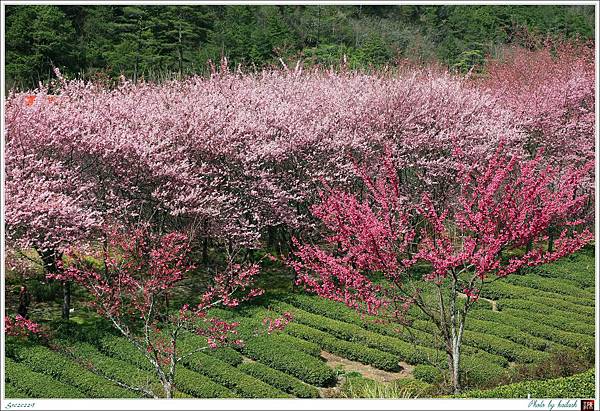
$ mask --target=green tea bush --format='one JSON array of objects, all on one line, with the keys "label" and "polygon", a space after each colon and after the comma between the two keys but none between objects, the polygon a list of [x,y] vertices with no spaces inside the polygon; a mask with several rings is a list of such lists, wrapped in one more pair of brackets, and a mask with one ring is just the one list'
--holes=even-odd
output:
[{"label": "green tea bush", "polygon": [[586,316],[593,320],[595,319],[595,307],[585,306],[581,305],[570,302],[564,301],[559,298],[550,298],[542,296],[535,295],[531,295],[527,297],[527,301],[544,305],[565,311],[569,313],[573,313],[578,316]]},{"label": "green tea bush", "polygon": [[102,338],[97,341],[97,347],[99,351],[108,356],[123,361],[127,362],[133,365],[137,368],[149,371],[154,371],[154,367],[144,355],[128,341],[126,339],[112,335],[109,335]]},{"label": "green tea bush", "polygon": [[529,334],[522,331],[515,327],[490,321],[479,320],[474,318],[468,318],[466,322],[465,327],[467,330],[490,334],[507,339],[535,350],[544,351],[549,347],[549,342],[546,340]]},{"label": "green tea bush", "polygon": [[312,356],[302,352],[290,350],[286,350],[286,346],[271,342],[270,336],[261,336],[245,341],[242,351],[247,356],[280,371],[293,376],[309,384],[317,386],[328,386],[336,381],[336,373],[322,361]]},{"label": "green tea bush", "polygon": [[[465,356],[475,357],[474,358],[499,365],[507,368],[509,360],[503,356],[495,353],[485,351],[478,347],[480,344],[466,343],[464,339],[463,342],[462,351]],[[425,330],[431,330],[438,331],[431,322],[420,320],[414,320],[411,326],[412,329]]]},{"label": "green tea bush", "polygon": [[[210,349],[203,351],[204,353],[217,358],[233,366],[237,366],[242,363],[243,359],[242,355],[232,347],[224,346],[214,349]],[[205,337],[189,333],[184,333],[179,340],[179,344],[182,348],[184,345],[187,349],[180,353],[185,356],[185,353],[200,347],[206,347],[208,343]]]},{"label": "green tea bush", "polygon": [[204,375],[203,375],[180,366],[176,369],[175,382],[177,389],[191,395],[195,398],[236,398],[238,396],[226,387],[213,381]]},{"label": "green tea bush", "polygon": [[520,318],[523,317],[551,327],[565,331],[593,336],[595,332],[595,325],[591,320],[588,324],[578,321],[576,316],[570,317],[560,315],[556,315],[544,313],[537,313],[532,310],[517,309],[505,307],[502,311],[507,314]]},{"label": "green tea bush", "polygon": [[32,371],[26,365],[16,362],[5,356],[5,375],[6,381],[16,388],[20,392],[24,393],[27,397],[36,398],[84,398],[87,396],[76,388],[70,385],[57,381],[50,376]]},{"label": "green tea bush", "polygon": [[488,299],[497,300],[502,298],[515,299],[521,299],[525,296],[529,299],[534,297],[555,300],[560,300],[584,307],[593,308],[594,304],[594,299],[587,299],[569,295],[560,294],[538,290],[533,291],[531,288],[510,284],[504,281],[498,281],[489,284],[480,291],[480,296]]},{"label": "green tea bush", "polygon": [[[262,307],[247,308],[242,311],[244,315],[252,315],[255,317],[236,317],[235,320],[240,322],[238,329],[240,337],[245,341],[266,335],[267,327],[263,322],[263,318],[277,316],[277,314]],[[294,336],[279,332],[269,335],[270,341],[274,344],[281,346],[287,346],[286,351],[297,351],[305,353],[318,358],[320,357],[321,348],[316,344]]]},{"label": "green tea bush", "polygon": [[295,337],[291,335],[282,333],[272,335],[273,340],[277,341],[277,342],[288,346],[293,349],[298,350],[318,358],[321,353],[321,349],[319,345],[315,343]]},{"label": "green tea bush", "polygon": [[12,383],[7,382],[4,386],[5,390],[5,398],[8,399],[14,399],[29,398],[29,396],[15,387]]},{"label": "green tea bush", "polygon": [[306,339],[313,342],[317,342],[327,351],[342,356],[342,357],[368,364],[380,369],[388,371],[396,371],[400,369],[399,363],[400,359],[395,355],[372,348],[356,343],[339,339],[334,337],[329,334],[310,327],[303,324],[291,323],[286,326],[286,332],[298,337]]},{"label": "green tea bush", "polygon": [[183,360],[184,364],[190,369],[202,374],[230,389],[244,397],[251,398],[285,398],[290,396],[258,379],[244,373],[237,368],[230,365],[225,362],[218,359],[202,353],[197,353]]},{"label": "green tea bush", "polygon": [[24,347],[17,352],[17,357],[20,362],[34,371],[48,375],[55,379],[64,383],[75,387],[91,398],[135,398],[140,396],[133,392],[116,385],[67,358],[43,346],[34,346],[32,347]]},{"label": "green tea bush", "polygon": [[[407,362],[421,357],[414,353],[416,345],[416,350],[439,349],[443,346],[440,339],[431,334],[431,330],[436,330],[434,324],[421,320],[416,320],[421,326],[417,328],[413,327],[409,328],[391,324],[383,324],[369,321],[368,319],[362,320],[356,312],[350,311],[358,317],[354,317],[348,312],[345,317],[352,320],[350,324],[342,321],[324,317],[320,315],[313,314],[286,304],[277,303],[272,306],[279,311],[290,311],[294,316],[295,321],[302,323],[311,327],[319,329],[342,339],[364,343],[373,348],[398,355]],[[508,366],[508,361],[503,357],[483,351],[477,348],[464,345],[464,354],[477,356],[504,366]],[[310,306],[309,298],[302,298],[304,306]],[[323,306],[330,306],[331,301],[322,299],[327,302]],[[322,301],[316,301],[317,306]]]},{"label": "green tea bush", "polygon": [[319,397],[319,393],[316,388],[305,383],[296,378],[257,362],[250,362],[240,365],[238,368],[245,373],[254,377],[270,385],[299,398],[315,398]]},{"label": "green tea bush", "polygon": [[595,283],[594,269],[595,265],[594,247],[589,250],[584,250],[572,255],[564,257],[558,261],[540,266],[535,268],[535,271],[539,276],[551,278],[566,279],[583,287],[594,287]]},{"label": "green tea bush", "polygon": [[[417,347],[405,341],[392,337],[375,333],[361,328],[356,325],[343,322],[308,313],[285,304],[280,303],[275,306],[278,311],[290,311],[294,316],[294,321],[286,327],[286,332],[319,344],[326,350],[344,357],[360,361],[359,357],[364,356],[363,361],[368,357],[373,361],[377,356],[380,367],[389,362],[387,370],[397,370],[397,363],[401,360],[411,363],[418,363],[422,356],[417,351],[422,349],[425,354],[433,350],[423,347]],[[376,352],[382,352],[396,355],[401,358],[388,356],[384,357]],[[364,344],[377,351],[368,351]],[[396,366],[391,366],[392,362],[396,362]],[[379,368],[371,362],[366,362]]]},{"label": "green tea bush", "polygon": [[415,379],[423,381],[432,384],[441,382],[443,379],[443,375],[440,370],[436,367],[430,365],[420,364],[415,366],[413,370],[413,375]]},{"label": "green tea bush", "polygon": [[[197,398],[232,398],[238,396],[227,388],[204,375],[187,369],[181,364],[176,368],[175,380],[175,384],[178,389]],[[130,363],[138,368],[153,372],[154,368],[144,356],[139,351],[123,338],[113,337],[105,337],[100,341],[101,349],[110,356]],[[186,338],[184,337],[179,340],[178,347],[183,350],[182,355],[197,347],[194,336]]]},{"label": "green tea bush", "polygon": [[129,362],[107,356],[98,351],[93,345],[83,342],[66,342],[58,340],[53,343],[64,353],[77,362],[83,364],[101,375],[136,389],[144,388],[150,390],[160,396],[163,392],[162,386],[152,372],[138,368]]},{"label": "green tea bush", "polygon": [[510,325],[523,331],[531,334],[572,348],[579,349],[593,353],[594,345],[594,338],[588,335],[577,334],[564,331],[521,317],[516,317],[503,312],[474,312],[471,316],[483,320],[488,320]]},{"label": "green tea bush", "polygon": [[[476,387],[488,385],[505,372],[505,368],[493,363],[487,361],[472,357],[463,356],[461,360],[461,371],[460,369],[461,379],[466,387]],[[447,365],[443,368],[447,369]]]},{"label": "green tea bush", "polygon": [[494,353],[502,356],[509,360],[521,363],[538,362],[545,360],[549,355],[543,352],[531,349],[503,338],[488,334],[465,330],[463,336],[463,343],[476,346],[488,352]]},{"label": "green tea bush", "polygon": [[506,281],[511,284],[559,294],[569,294],[567,295],[583,298],[593,298],[593,296],[583,291],[580,285],[572,281],[565,279],[557,279],[544,277],[530,273],[523,275],[512,275],[507,277]]},{"label": "green tea bush", "polygon": [[509,308],[527,311],[559,317],[586,324],[593,323],[594,317],[588,314],[585,314],[572,311],[568,309],[558,308],[554,305],[549,305],[548,302],[544,303],[539,303],[534,301],[518,299],[501,299],[497,301],[497,306],[499,311]]},{"label": "green tea bush", "polygon": [[468,391],[456,397],[469,398],[574,398],[593,398],[595,395],[595,379],[594,368],[583,373],[567,377],[537,381],[526,381],[503,386],[488,390],[484,390]]}]

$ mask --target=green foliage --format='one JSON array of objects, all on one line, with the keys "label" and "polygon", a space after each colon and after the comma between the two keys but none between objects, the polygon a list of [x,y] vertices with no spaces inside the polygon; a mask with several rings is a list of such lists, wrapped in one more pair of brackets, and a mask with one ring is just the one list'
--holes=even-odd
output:
[{"label": "green foliage", "polygon": [[80,67],[74,47],[76,43],[73,24],[59,7],[52,5],[13,5],[6,8],[6,76],[10,86],[30,86],[54,77],[52,70],[53,66],[61,68],[68,67],[76,70]]},{"label": "green foliage", "polygon": [[565,294],[581,298],[593,298],[593,295],[583,291],[581,286],[575,282],[564,278],[557,279],[544,277],[530,273],[523,275],[512,275],[507,277],[506,280],[508,283],[545,291],[560,294]]},{"label": "green foliage", "polygon": [[535,350],[544,351],[552,344],[544,339],[527,333],[515,327],[489,321],[480,320],[473,318],[469,318],[466,323],[465,328],[468,330],[489,334],[504,338]]},{"label": "green foliage", "polygon": [[503,338],[488,334],[465,330],[463,335],[464,343],[469,345],[476,346],[486,351],[500,355],[511,361],[523,363],[534,362],[540,362],[547,358],[549,354],[531,349]]},{"label": "green foliage", "polygon": [[433,384],[441,382],[443,379],[443,375],[439,369],[431,365],[419,364],[413,370],[413,375],[415,379],[423,381],[427,383]]},{"label": "green foliage", "polygon": [[291,335],[283,333],[272,335],[272,339],[283,344],[288,346],[292,349],[298,350],[313,356],[316,357],[320,357],[321,352],[321,348],[319,344],[315,343],[295,337]]},{"label": "green foliage", "polygon": [[563,258],[556,262],[540,266],[535,268],[535,272],[542,277],[553,278],[561,280],[568,280],[583,287],[595,287],[595,278],[594,274],[595,260],[594,247],[587,247],[575,254]]},{"label": "green foliage", "polygon": [[593,307],[580,305],[575,303],[565,301],[555,298],[550,298],[536,295],[527,296],[527,301],[529,301],[533,304],[540,304],[548,306],[580,316],[583,315],[588,317],[593,320],[595,316],[595,308]]},{"label": "green foliage", "polygon": [[[321,344],[327,351],[364,362],[377,360],[380,365],[388,364],[386,369],[394,370],[398,368],[398,361],[402,360],[412,363],[420,362],[415,360],[422,358],[418,348],[406,342],[393,337],[378,334],[363,329],[356,325],[342,322],[306,312],[284,303],[274,303],[273,307],[280,312],[289,311],[294,315],[294,322],[286,327],[286,332],[299,337]],[[383,356],[377,352],[383,352],[382,354],[388,353],[400,356]],[[369,351],[369,347],[374,350]],[[349,354],[354,358],[348,357]]]},{"label": "green foliage", "polygon": [[74,387],[85,393],[87,397],[96,398],[135,398],[140,396],[134,393],[109,382],[105,379],[63,356],[43,346],[22,346],[17,348],[15,355],[22,365],[26,365],[30,370],[48,375],[53,378],[59,381]]},{"label": "green foliage", "polygon": [[38,278],[27,282],[28,290],[31,295],[33,300],[37,302],[47,302],[56,300],[60,296],[62,296],[62,286],[60,282],[52,281],[45,280],[44,278]]},{"label": "green foliage", "polygon": [[211,379],[231,389],[240,395],[247,398],[285,398],[290,396],[268,384],[242,372],[238,369],[218,359],[202,353],[198,353],[184,359],[184,364],[189,368],[197,372],[205,375]]},{"label": "green foliage", "polygon": [[589,371],[569,377],[538,381],[528,381],[502,386],[488,390],[484,390],[468,391],[457,397],[468,398],[569,398],[593,398],[595,395],[595,378],[594,369],[590,369]]},{"label": "green foliage", "polygon": [[17,390],[25,394],[29,398],[85,398],[86,395],[73,386],[57,381],[50,376],[32,371],[26,365],[13,361],[12,359],[5,357],[5,375],[7,382],[14,386]]},{"label": "green foliage", "polygon": [[[325,324],[325,318],[319,316],[313,319],[310,325],[322,327],[329,330],[329,326],[334,326],[339,336],[345,335],[362,346],[367,345],[371,347],[397,355],[401,359],[411,364],[434,364],[439,367],[446,368],[447,364],[445,353],[437,350],[422,346],[418,346],[400,339],[364,330],[354,325],[339,322]],[[471,383],[485,383],[498,377],[502,372],[502,366],[508,366],[507,361],[500,357],[483,352],[474,353],[471,349],[469,356],[464,356],[462,361],[464,373],[463,378]],[[316,330],[306,325],[293,322],[286,327],[286,332],[320,343],[327,350],[350,359],[353,359],[348,355],[355,355],[358,357],[362,353],[353,351],[349,354],[349,350],[358,350],[349,346],[335,345],[331,347],[325,346],[321,341],[333,338],[325,332]],[[279,310],[292,311],[296,317],[294,321],[303,321],[297,316],[299,312],[288,305],[280,304],[273,304]],[[424,327],[431,328],[431,324],[423,322]],[[338,307],[339,311],[348,310],[347,307]],[[326,301],[324,305],[331,306],[332,301]],[[302,314],[303,320],[308,320],[306,314]],[[332,349],[341,350],[336,352]]]},{"label": "green foliage", "polygon": [[[234,349],[227,346],[211,349],[203,351],[204,353],[217,358],[227,363],[232,366],[237,366],[242,363],[243,359],[242,355]],[[207,338],[190,333],[183,334],[178,341],[178,349],[181,356],[193,350],[203,347],[208,347]]]},{"label": "green foliage", "polygon": [[336,378],[335,372],[323,362],[305,353],[287,349],[285,345],[272,344],[271,340],[268,337],[262,336],[246,341],[242,350],[245,355],[270,367],[291,375],[309,384],[317,386],[327,386],[335,382]]},{"label": "green foliage", "polygon": [[[175,384],[178,389],[197,398],[231,398],[237,396],[224,386],[213,381],[204,375],[188,370],[181,365],[176,369],[175,380]],[[134,347],[129,342],[122,338],[116,337],[106,337],[99,340],[99,345],[102,351],[110,356],[129,363],[137,368],[151,372],[155,372],[151,363]],[[187,350],[193,349],[189,345],[195,346],[193,341],[187,341]]]},{"label": "green foliage", "polygon": [[524,316],[529,319],[565,331],[583,334],[587,334],[593,336],[595,331],[595,327],[592,320],[588,319],[586,324],[577,314],[572,315],[572,316],[556,314],[535,312],[532,308],[528,308],[523,305],[517,309],[504,305],[502,311],[507,314],[519,317]]},{"label": "green foliage", "polygon": [[461,360],[461,371],[460,369],[461,380],[466,387],[474,387],[487,385],[495,380],[505,372],[505,369],[499,365],[477,358],[464,356]]},{"label": "green foliage", "polygon": [[287,374],[269,367],[263,364],[255,362],[250,362],[241,365],[238,367],[241,371],[294,396],[300,398],[315,398],[319,397],[319,393],[317,389],[303,382],[298,379]]},{"label": "green foliage", "polygon": [[342,63],[345,55],[350,68],[354,68],[359,67],[362,61],[362,57],[355,48],[337,44],[330,44],[322,43],[316,46],[304,48],[301,53],[301,56],[306,64],[328,67],[339,67]]},{"label": "green foliage", "polygon": [[5,398],[8,399],[16,399],[27,398],[28,396],[18,389],[11,383],[6,382],[4,386],[5,390]]},{"label": "green foliage", "polygon": [[[265,337],[267,326],[263,323],[263,319],[267,317],[274,317],[276,313],[266,310],[261,307],[247,307],[242,312],[246,315],[252,315],[255,317],[233,318],[241,323],[238,328],[239,335],[245,341],[255,338]],[[288,334],[276,332],[268,336],[271,343],[289,350],[299,351],[315,357],[320,357],[321,347],[317,344]]]},{"label": "green foliage", "polygon": [[473,312],[471,317],[483,320],[497,322],[512,326],[535,336],[542,338],[577,349],[593,354],[594,340],[591,336],[567,332],[521,317],[517,317],[501,312],[485,312]]},{"label": "green foliage", "polygon": [[501,44],[522,42],[519,34],[524,28],[537,35],[594,38],[594,9],[590,6],[466,6],[397,6],[245,5],[195,6],[145,5],[11,5],[6,8],[6,74],[8,87],[30,88],[52,77],[51,66],[57,66],[70,76],[82,74],[89,78],[100,80],[124,74],[130,78],[160,80],[195,73],[206,73],[208,60],[217,61],[223,56],[227,57],[232,68],[240,65],[248,69],[280,65],[279,58],[293,65],[299,58],[308,65],[315,64],[339,66],[346,54],[348,67],[354,69],[393,64],[397,56],[420,63],[436,60],[463,72],[481,66],[483,59]]},{"label": "green foliage", "polygon": [[235,398],[239,396],[222,385],[215,382],[209,378],[203,375],[180,366],[176,371],[175,384],[178,390],[182,391],[196,398]]},{"label": "green foliage", "polygon": [[536,301],[540,298],[555,300],[554,299],[560,300],[581,306],[583,310],[593,310],[594,300],[590,299],[581,298],[569,295],[563,295],[545,291],[537,290],[533,290],[530,288],[512,284],[502,281],[497,281],[486,285],[481,292],[481,297],[497,300],[503,298],[514,298],[518,299],[527,296],[527,298]]},{"label": "green foliage", "polygon": [[[299,295],[287,297],[289,301],[303,301],[298,305],[303,305],[309,309],[317,307],[316,311],[325,312],[336,312],[335,316],[352,321],[352,324],[313,314],[307,312],[282,303],[277,303],[272,306],[281,311],[289,311],[293,313],[295,321],[319,329],[339,338],[366,344],[370,347],[398,355],[404,360],[410,363],[418,363],[440,357],[434,350],[441,348],[441,341],[429,332],[435,329],[434,325],[428,322],[418,320],[413,323],[420,326],[416,328],[397,327],[392,324],[384,324],[373,322],[368,318],[361,319],[359,314],[344,306],[333,308],[331,304],[324,302],[319,311],[320,299],[309,303],[310,297]],[[503,358],[493,354],[487,353],[470,346],[464,346],[464,354],[473,355],[491,362],[505,366],[509,363]],[[373,331],[363,329],[358,324],[363,325]],[[323,307],[329,307],[329,311]]]},{"label": "green foliage", "polygon": [[53,342],[59,350],[72,359],[99,374],[105,377],[119,382],[135,389],[148,389],[159,395],[163,393],[163,389],[158,380],[151,371],[140,369],[128,362],[116,358],[112,358],[101,353],[91,344],[83,342],[68,342],[61,340]]}]

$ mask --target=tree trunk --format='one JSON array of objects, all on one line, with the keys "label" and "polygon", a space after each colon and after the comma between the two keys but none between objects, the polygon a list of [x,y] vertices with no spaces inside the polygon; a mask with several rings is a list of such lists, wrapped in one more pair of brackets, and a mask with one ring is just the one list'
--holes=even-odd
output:
[{"label": "tree trunk", "polygon": [[202,261],[204,265],[208,264],[208,239],[206,236],[203,240],[202,257]]},{"label": "tree trunk", "polygon": [[533,239],[529,240],[526,246],[526,252],[528,253],[532,251],[533,247]]},{"label": "tree trunk", "polygon": [[[49,274],[57,274],[60,269],[58,264],[62,257],[62,253],[53,249],[49,249],[44,251],[37,250],[43,262],[44,271]],[[64,320],[69,320],[71,304],[71,282],[69,281],[62,282],[63,296],[62,310],[61,315]]]},{"label": "tree trunk", "polygon": [[446,344],[449,357],[448,360],[451,379],[454,394],[458,394],[461,388],[460,381],[460,352],[466,315],[466,308],[461,312],[457,306],[458,288],[458,276],[453,273],[452,288],[449,304],[450,304],[450,320],[449,324],[450,332],[446,334]]},{"label": "tree trunk", "polygon": [[549,227],[548,230],[548,250],[547,248],[548,253],[552,253],[553,252],[554,244],[554,231],[553,227]]},{"label": "tree trunk", "polygon": [[173,387],[171,383],[169,382],[164,382],[163,387],[163,389],[165,393],[165,397],[168,398],[168,399],[173,398]]},{"label": "tree trunk", "polygon": [[274,227],[269,225],[267,228],[267,247],[270,249],[274,249],[275,247],[275,238]]},{"label": "tree trunk", "polygon": [[460,393],[461,386],[460,385],[460,377],[459,373],[460,369],[460,341],[456,340],[452,342],[451,354],[449,357],[449,364],[451,364],[450,368],[451,380],[454,394]]},{"label": "tree trunk", "polygon": [[182,34],[181,19],[182,17],[180,13],[179,17],[178,36],[178,62],[179,76],[179,80],[183,79],[182,78],[183,73],[182,44]]},{"label": "tree trunk", "polygon": [[62,319],[68,321],[70,317],[71,299],[71,282],[69,281],[65,281],[62,283],[63,293],[62,315]]}]

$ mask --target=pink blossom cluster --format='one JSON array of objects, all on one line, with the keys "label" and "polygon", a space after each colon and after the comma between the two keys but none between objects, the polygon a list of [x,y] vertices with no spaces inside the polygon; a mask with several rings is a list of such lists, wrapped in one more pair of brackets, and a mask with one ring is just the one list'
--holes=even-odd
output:
[{"label": "pink blossom cluster", "polygon": [[451,200],[457,160],[448,154],[457,149],[465,153],[465,162],[486,161],[501,137],[517,152],[521,150],[523,134],[512,118],[513,114],[488,92],[467,86],[468,80],[437,71],[419,70],[401,72],[397,75],[320,72],[267,71],[255,74],[231,73],[225,70],[205,79],[198,77],[159,85],[123,83],[113,91],[79,81],[62,81],[60,97],[50,104],[44,90],[40,90],[33,106],[25,105],[25,94],[11,94],[6,104],[6,214],[8,242],[20,247],[61,248],[98,237],[97,230],[104,224],[131,225],[142,221],[172,229],[184,226],[196,237],[255,246],[270,226],[304,231],[315,224],[307,208],[318,201],[317,190],[323,181],[336,187],[360,190],[362,185],[352,172],[354,161],[372,167],[387,147],[393,154],[393,164],[399,171],[401,195],[417,200],[425,190],[434,194],[437,202]]},{"label": "pink blossom cluster", "polygon": [[[227,344],[232,343],[239,346],[244,345],[241,339],[234,339],[238,332],[237,329],[239,322],[229,322],[221,320],[217,318],[211,318],[206,321],[207,326],[198,329],[197,332],[200,335],[207,336],[207,343],[210,348],[214,349]],[[200,315],[204,318],[204,312]]]},{"label": "pink blossom cluster", "polygon": [[293,319],[293,314],[289,312],[284,312],[281,317],[275,318],[270,318],[268,317],[263,319],[263,325],[267,326],[267,334],[270,334],[276,331],[280,331],[284,329]]},{"label": "pink blossom cluster", "polygon": [[[211,284],[201,296],[197,305],[191,309],[188,303],[173,314],[169,314],[168,299],[174,290],[194,268],[189,257],[190,251],[188,237],[182,233],[174,232],[160,236],[141,229],[128,232],[112,232],[107,239],[103,250],[96,250],[92,254],[80,252],[74,249],[67,255],[67,262],[58,273],[48,274],[51,279],[70,280],[84,287],[91,295],[91,301],[100,314],[109,319],[118,330],[138,345],[154,355],[157,363],[169,361],[176,349],[175,344],[179,330],[186,329],[207,337],[209,347],[215,347],[229,342],[237,333],[236,328],[238,324],[207,317],[207,311],[212,307],[220,305],[232,307],[248,299],[261,294],[262,290],[251,287],[259,271],[258,264],[247,266],[230,263],[226,269],[214,275]],[[237,339],[232,343],[239,344]]]},{"label": "pink blossom cluster", "polygon": [[31,335],[44,335],[41,326],[37,323],[25,318],[20,315],[16,315],[15,318],[8,316],[4,316],[4,324],[5,334],[8,336],[27,337]]},{"label": "pink blossom cluster", "polygon": [[[100,312],[112,316],[134,315],[140,317],[147,314],[157,295],[166,294],[185,277],[194,267],[188,258],[189,248],[187,238],[184,234],[173,232],[160,237],[155,236],[142,229],[138,229],[131,232],[111,232],[108,236],[105,247],[85,254],[73,247],[66,257],[71,261],[61,271],[47,274],[49,278],[62,281],[69,280],[80,284],[92,294],[94,304]],[[92,264],[93,260],[102,263],[102,269],[98,269]]]},{"label": "pink blossom cluster", "polygon": [[[581,228],[585,221],[579,215],[589,196],[581,191],[582,182],[593,169],[593,162],[589,162],[580,168],[570,167],[564,170],[548,164],[539,153],[533,160],[520,161],[505,154],[501,145],[484,169],[478,171],[474,167],[465,169],[460,173],[461,191],[456,205],[439,216],[428,197],[424,195],[422,212],[430,226],[422,230],[419,257],[431,263],[433,268],[429,279],[443,279],[454,270],[468,267],[482,280],[492,273],[502,277],[513,273],[525,266],[534,266],[558,259],[579,249],[593,238],[590,230]],[[548,241],[548,228],[554,228],[559,231],[558,246],[554,251],[546,251],[540,247],[531,249],[523,255],[503,259],[503,251]]]},{"label": "pink blossom cluster", "polygon": [[[531,159],[542,148],[545,157],[560,166],[575,164],[581,165],[594,159],[595,96],[594,45],[590,43],[565,42],[548,40],[545,48],[532,50],[521,48],[507,48],[504,58],[489,62],[487,68],[488,74],[483,82],[476,85],[490,92],[500,103],[511,111],[515,122],[525,133],[522,144]],[[586,181],[587,189],[593,190],[593,178],[588,177]]]},{"label": "pink blossom cluster", "polygon": [[[491,278],[509,275],[523,268],[551,262],[580,249],[594,238],[582,213],[590,195],[580,188],[593,169],[594,163],[560,168],[545,159],[541,152],[531,160],[520,159],[501,144],[486,164],[463,165],[457,177],[459,188],[456,200],[441,211],[426,193],[419,204],[412,205],[399,195],[397,178],[388,158],[383,160],[382,171],[375,182],[359,170],[367,189],[365,195],[361,197],[326,187],[320,204],[313,207],[313,214],[321,220],[325,233],[324,244],[296,243],[297,249],[290,263],[297,275],[297,283],[321,296],[373,314],[385,313],[395,319],[402,319],[412,303],[419,302],[419,292],[408,279],[408,269],[416,262],[425,262],[432,268],[423,278],[440,286],[450,277],[455,292],[461,289],[471,303],[477,301],[481,287]],[[558,233],[555,239],[550,239],[550,229]],[[553,240],[553,249],[545,244]],[[377,277],[381,274],[386,282]]]}]

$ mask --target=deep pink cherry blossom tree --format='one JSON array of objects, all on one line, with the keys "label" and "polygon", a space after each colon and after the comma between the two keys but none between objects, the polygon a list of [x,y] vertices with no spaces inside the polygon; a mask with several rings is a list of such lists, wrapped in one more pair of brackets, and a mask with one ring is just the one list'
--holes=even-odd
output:
[{"label": "deep pink cherry blossom tree", "polygon": [[[487,284],[527,267],[548,263],[578,250],[592,239],[592,233],[581,226],[586,222],[580,216],[581,209],[587,199],[587,194],[581,194],[580,185],[593,169],[593,162],[582,167],[562,169],[547,164],[540,154],[531,160],[522,160],[515,156],[509,156],[501,145],[485,164],[463,167],[459,174],[458,196],[453,204],[439,211],[426,193],[419,205],[412,209],[401,196],[396,170],[391,167],[391,159],[384,160],[383,172],[375,182],[361,172],[369,193],[363,200],[351,194],[325,188],[322,202],[313,208],[314,215],[321,220],[326,230],[325,245],[299,244],[292,265],[297,273],[298,283],[321,296],[404,323],[404,314],[411,304],[419,308],[437,327],[444,342],[452,384],[455,392],[460,390],[460,360],[463,331],[469,311]],[[422,278],[426,283],[409,279],[409,269],[417,260],[427,263],[431,270]],[[548,240],[547,229],[552,224],[559,230],[554,249],[549,252],[543,244]],[[416,254],[410,254],[409,244],[416,241],[418,245]],[[411,212],[419,216],[417,224],[409,224]],[[379,280],[379,273],[383,273],[384,281]]]},{"label": "deep pink cherry blossom tree", "polygon": [[[172,398],[176,388],[174,384],[177,366],[181,361],[197,352],[228,344],[242,344],[236,335],[237,324],[210,317],[207,312],[213,306],[234,307],[246,300],[262,293],[261,289],[253,288],[252,284],[259,271],[258,265],[241,266],[231,260],[225,269],[215,274],[196,306],[185,305],[178,310],[170,311],[164,302],[194,267],[189,258],[189,242],[187,236],[175,232],[161,236],[153,235],[142,229],[132,232],[110,234],[108,248],[92,254],[95,260],[101,262],[100,267],[95,267],[89,253],[82,254],[76,250],[68,254],[68,263],[64,270],[52,275],[56,279],[73,281],[86,289],[91,296],[91,301],[98,313],[109,321],[151,364],[167,398]],[[184,352],[179,348],[178,341],[184,331],[191,331],[206,337],[206,344]],[[160,394],[146,387],[127,387],[157,398]]]}]

